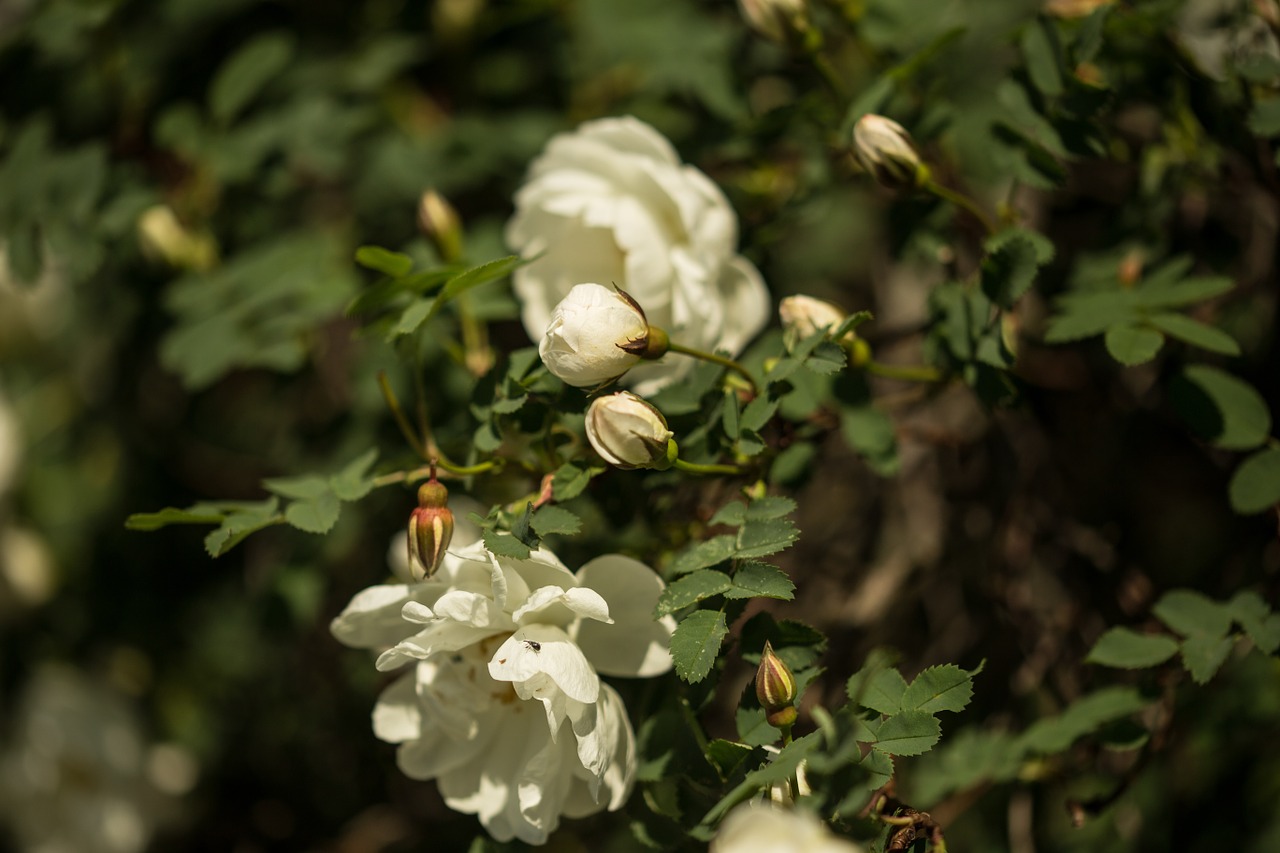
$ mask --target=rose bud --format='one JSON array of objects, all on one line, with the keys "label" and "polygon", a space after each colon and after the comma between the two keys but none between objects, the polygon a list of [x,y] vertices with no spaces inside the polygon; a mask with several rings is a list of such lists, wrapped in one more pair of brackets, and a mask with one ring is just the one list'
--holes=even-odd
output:
[{"label": "rose bud", "polygon": [[847,313],[831,303],[803,295],[797,295],[783,298],[779,305],[779,315],[788,340],[793,341],[803,340],[821,330],[832,331],[846,319]]},{"label": "rose bud", "polygon": [[923,186],[929,180],[929,169],[921,161],[906,130],[896,122],[879,115],[867,114],[857,121],[853,133],[853,154],[860,166],[882,184],[891,188],[905,189]]},{"label": "rose bud", "polygon": [[773,651],[770,643],[767,640],[755,680],[757,698],[766,713],[766,719],[770,725],[780,729],[789,729],[795,722],[797,714],[794,704],[797,693],[797,687],[793,673]]},{"label": "rose bud", "polygon": [[433,478],[419,486],[418,495],[419,506],[411,514],[408,526],[408,551],[410,572],[414,580],[420,582],[431,578],[439,568],[454,532],[454,517],[448,506],[448,492],[444,485]]},{"label": "rose bud", "polygon": [[807,8],[805,0],[737,0],[741,15],[752,29],[769,40],[780,43],[787,43],[792,34],[808,29]]},{"label": "rose bud", "polygon": [[143,254],[149,258],[180,270],[207,271],[218,263],[218,246],[210,234],[191,230],[182,224],[173,210],[165,204],[151,206],[141,214],[137,222],[138,237]]},{"label": "rose bud", "polygon": [[615,380],[645,357],[653,357],[650,331],[643,309],[624,292],[594,283],[582,283],[574,286],[555,307],[539,347],[539,354],[550,372],[568,384],[578,387],[595,387]]},{"label": "rose bud", "polygon": [[664,416],[653,406],[634,394],[624,391],[595,399],[586,412],[585,426],[588,439],[592,446],[605,461],[614,466],[625,469],[640,468],[666,468],[673,462],[676,447]]},{"label": "rose bud", "polygon": [[443,261],[450,263],[458,260],[462,253],[462,225],[456,209],[441,195],[433,189],[423,193],[418,206],[418,224],[421,231],[432,243]]}]

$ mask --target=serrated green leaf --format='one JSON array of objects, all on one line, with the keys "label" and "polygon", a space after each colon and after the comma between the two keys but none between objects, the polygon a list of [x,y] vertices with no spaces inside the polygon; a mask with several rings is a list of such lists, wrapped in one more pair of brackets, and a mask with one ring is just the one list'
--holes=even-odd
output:
[{"label": "serrated green leaf", "polygon": [[366,496],[373,489],[373,481],[368,475],[369,470],[378,457],[377,448],[372,448],[353,460],[329,480],[329,485],[336,496],[343,501],[356,501]]},{"label": "serrated green leaf", "polygon": [[531,548],[512,535],[500,533],[487,529],[483,534],[483,541],[486,549],[496,556],[518,559],[528,559],[532,552]]},{"label": "serrated green leaf", "polygon": [[528,394],[522,394],[516,397],[504,397],[495,399],[491,404],[490,408],[493,413],[502,415],[511,414],[522,408],[528,400]]},{"label": "serrated green leaf", "polygon": [[869,404],[858,406],[844,406],[840,408],[841,422],[841,433],[849,446],[863,456],[871,467],[879,474],[887,476],[895,472],[899,464],[895,427],[888,415]]},{"label": "serrated green leaf", "polygon": [[1234,511],[1243,514],[1251,514],[1265,511],[1280,502],[1280,448],[1269,447],[1247,458],[1236,470],[1229,484],[1229,498]]},{"label": "serrated green leaf", "polygon": [[1076,299],[1063,298],[1059,300],[1063,313],[1050,319],[1044,339],[1049,344],[1066,343],[1102,334],[1114,325],[1131,321],[1136,318],[1128,291],[1122,293],[1089,294],[1088,298]]},{"label": "serrated green leaf", "polygon": [[253,532],[283,522],[283,516],[278,514],[279,501],[276,497],[257,504],[238,504],[223,520],[221,525],[205,537],[205,549],[211,556],[216,557],[223,555]]},{"label": "serrated green leaf", "polygon": [[973,695],[972,679],[969,673],[952,664],[926,668],[911,683],[901,697],[901,707],[905,710],[916,710],[931,714],[943,711],[957,712],[966,707]]},{"label": "serrated green leaf", "polygon": [[[741,704],[735,712],[735,723],[740,741],[751,746],[762,746],[776,743],[779,731],[768,723],[764,710],[758,707],[749,707]],[[753,690],[749,683],[748,689]]]},{"label": "serrated green leaf", "polygon": [[933,747],[939,739],[941,734],[940,724],[937,718],[926,712],[915,710],[906,710],[889,717],[880,727],[873,749],[894,756],[911,756],[923,754]]},{"label": "serrated green leaf", "polygon": [[436,298],[416,298],[403,310],[396,324],[392,328],[388,336],[389,341],[413,333],[435,312]]},{"label": "serrated green leaf", "polygon": [[821,747],[821,732],[814,732],[797,739],[785,746],[768,762],[745,776],[743,781],[709,810],[700,823],[701,826],[713,826],[733,807],[772,785],[789,781],[797,772],[802,763]]},{"label": "serrated green leaf", "polygon": [[[908,686],[906,681],[896,669],[886,668],[882,659],[874,662],[869,661],[867,666],[851,677],[847,684],[847,691],[850,698],[862,706],[884,714],[897,714],[901,709],[902,698]],[[875,670],[867,670],[874,665]]]},{"label": "serrated green leaf", "polygon": [[367,245],[357,248],[355,254],[355,261],[360,265],[368,269],[382,273],[393,278],[400,278],[407,275],[413,270],[414,261],[407,255],[392,251],[376,245]]},{"label": "serrated green leaf", "polygon": [[531,517],[530,524],[533,530],[540,536],[545,536],[554,534],[563,535],[574,535],[581,529],[581,519],[574,513],[562,507],[547,505],[538,509]]},{"label": "serrated green leaf", "polygon": [[1171,337],[1205,350],[1229,356],[1239,355],[1241,351],[1239,345],[1231,336],[1219,329],[1202,323],[1185,315],[1176,313],[1160,313],[1147,316],[1146,321],[1149,325]]},{"label": "serrated green leaf", "polygon": [[263,487],[274,494],[293,499],[304,500],[318,497],[332,491],[326,478],[316,475],[303,475],[296,477],[267,479],[262,481]]},{"label": "serrated green leaf", "polygon": [[751,401],[743,410],[741,416],[741,429],[752,432],[758,432],[770,421],[778,409],[779,401],[767,395],[760,395]]},{"label": "serrated green leaf", "polygon": [[821,376],[835,375],[843,370],[847,362],[847,355],[843,348],[829,341],[822,341],[809,355],[802,363],[805,368]]},{"label": "serrated green leaf", "polygon": [[520,541],[531,549],[539,547],[539,539],[531,524],[533,510],[531,501],[526,501],[523,511],[511,522],[511,534]]},{"label": "serrated green leaf", "polygon": [[1265,654],[1274,654],[1280,647],[1280,614],[1274,614],[1258,593],[1251,591],[1240,591],[1227,603],[1234,620],[1239,623],[1254,644]]},{"label": "serrated green leaf", "polygon": [[1030,288],[1040,267],[1052,260],[1054,249],[1052,242],[1042,235],[1029,230],[1013,228],[1002,231],[988,239],[984,245],[988,254],[982,265],[981,281],[983,291],[992,302],[1008,308]]},{"label": "serrated green leaf", "polygon": [[209,110],[214,119],[223,124],[230,122],[289,62],[294,50],[295,39],[290,33],[274,32],[258,36],[242,47],[220,67],[210,86],[209,95]]},{"label": "serrated green leaf", "polygon": [[1052,754],[1065,750],[1078,739],[1095,731],[1104,724],[1130,715],[1148,706],[1151,702],[1132,687],[1112,687],[1102,689],[1077,700],[1057,716],[1040,720],[1029,728],[1018,738],[1016,749],[1041,754]]},{"label": "serrated green leaf", "polygon": [[798,506],[795,500],[781,496],[767,496],[751,501],[746,510],[746,520],[765,520],[782,518],[796,511]]},{"label": "serrated green leaf", "polygon": [[893,760],[889,753],[872,749],[863,758],[860,764],[870,775],[864,786],[869,790],[877,790],[889,781],[894,772]]},{"label": "serrated green leaf", "polygon": [[692,613],[679,623],[671,638],[670,649],[676,673],[686,683],[697,683],[706,677],[715,661],[724,638],[728,632],[724,613],[719,611],[700,610]]},{"label": "serrated green leaf", "polygon": [[570,462],[561,466],[554,472],[552,480],[552,493],[555,501],[566,501],[578,496],[586,489],[592,478],[605,470],[603,467],[586,467],[579,464]]},{"label": "serrated green leaf", "polygon": [[738,393],[731,389],[725,389],[721,420],[726,437],[731,441],[736,441],[740,431],[739,420],[740,414]]},{"label": "serrated green leaf", "polygon": [[1222,638],[1229,632],[1232,622],[1231,612],[1226,605],[1212,600],[1201,594],[1190,590],[1173,590],[1164,594],[1153,607],[1153,613],[1172,630],[1185,637],[1202,636],[1212,638]]},{"label": "serrated green leaf", "polygon": [[717,738],[707,742],[707,758],[716,769],[722,780],[726,780],[731,777],[753,751],[753,747],[745,744]]},{"label": "serrated green leaf", "polygon": [[789,378],[801,367],[801,360],[791,357],[784,357],[775,362],[772,367],[766,375],[766,381],[771,385],[783,382]]},{"label": "serrated green leaf", "polygon": [[1086,657],[1086,662],[1119,668],[1133,669],[1155,666],[1174,656],[1178,651],[1178,643],[1169,636],[1141,634],[1124,627],[1112,627],[1100,637]]},{"label": "serrated green leaf", "polygon": [[1190,637],[1181,644],[1181,654],[1183,662],[1195,682],[1202,685],[1208,683],[1224,663],[1235,642],[1233,637],[1200,635]]},{"label": "serrated green leaf", "polygon": [[1063,93],[1063,79],[1059,53],[1056,42],[1049,29],[1052,25],[1046,20],[1037,18],[1029,21],[1023,30],[1020,42],[1021,50],[1026,63],[1027,73],[1032,83],[1040,92],[1049,97],[1057,97]]},{"label": "serrated green leaf", "polygon": [[736,541],[735,556],[741,559],[765,556],[779,552],[787,548],[797,540],[799,532],[791,521],[785,518],[749,520],[740,528]]},{"label": "serrated green leaf", "polygon": [[1135,366],[1152,360],[1164,344],[1164,336],[1156,330],[1139,326],[1122,324],[1109,327],[1105,335],[1105,341],[1108,352],[1120,363],[1127,366]]},{"label": "serrated green leaf", "polygon": [[325,491],[313,496],[291,502],[285,511],[285,519],[288,524],[305,532],[317,534],[327,533],[337,522],[341,509],[341,502],[325,482]]},{"label": "serrated green leaf", "polygon": [[714,570],[699,570],[683,576],[670,583],[662,593],[655,608],[655,617],[659,618],[705,599],[722,593],[731,588],[732,582],[728,575]]},{"label": "serrated green leaf", "polygon": [[730,558],[736,551],[736,536],[725,534],[709,539],[686,548],[673,559],[668,569],[668,575],[675,576],[719,564]]},{"label": "serrated green leaf", "polygon": [[1150,309],[1180,307],[1202,302],[1230,291],[1236,286],[1231,279],[1223,277],[1196,277],[1170,281],[1171,276],[1165,276],[1158,279],[1153,275],[1140,287],[1132,292],[1138,305]]},{"label": "serrated green leaf", "polygon": [[1216,367],[1200,364],[1187,366],[1169,383],[1170,402],[1196,434],[1224,449],[1244,450],[1259,446],[1267,440],[1272,424],[1269,408],[1262,396],[1253,386]]},{"label": "serrated green leaf", "polygon": [[205,510],[197,506],[186,509],[167,507],[154,513],[136,513],[127,517],[125,524],[126,529],[148,532],[156,530],[172,524],[221,524],[224,513]]},{"label": "serrated green leaf", "polygon": [[740,501],[733,501],[723,506],[713,515],[708,524],[715,525],[741,526],[747,519],[747,509],[745,504]]},{"label": "serrated green leaf", "polygon": [[726,598],[733,599],[764,597],[782,600],[793,600],[795,585],[786,574],[776,567],[768,564],[754,561],[748,561],[741,564],[733,576],[731,589],[725,592]]}]

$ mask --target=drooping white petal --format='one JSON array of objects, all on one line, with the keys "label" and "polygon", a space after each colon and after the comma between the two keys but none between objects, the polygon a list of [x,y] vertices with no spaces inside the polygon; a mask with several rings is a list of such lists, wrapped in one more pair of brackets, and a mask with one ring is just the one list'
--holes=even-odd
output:
[{"label": "drooping white petal", "polygon": [[518,625],[535,623],[547,625],[565,626],[577,619],[588,619],[611,624],[608,604],[598,593],[591,589],[577,588],[566,590],[555,586],[539,588],[533,592],[524,605],[511,615]]},{"label": "drooping white petal", "polygon": [[397,679],[382,692],[373,711],[373,731],[378,738],[390,743],[402,743],[420,737],[422,721],[416,688],[416,675],[411,671]]},{"label": "drooping white petal", "polygon": [[589,562],[578,571],[579,583],[598,592],[605,601],[615,624],[609,625],[585,621],[578,625],[574,637],[598,672],[608,675],[635,677],[649,677],[668,671],[672,664],[668,644],[676,623],[669,615],[655,621],[653,611],[665,585],[654,571],[639,561],[620,555],[605,555]]},{"label": "drooping white petal", "polygon": [[357,593],[346,607],[330,624],[330,631],[335,638],[347,646],[358,648],[377,648],[394,644],[416,630],[401,618],[401,610],[407,602],[432,602],[446,590],[445,586],[434,583],[420,584],[400,584],[372,586]]}]

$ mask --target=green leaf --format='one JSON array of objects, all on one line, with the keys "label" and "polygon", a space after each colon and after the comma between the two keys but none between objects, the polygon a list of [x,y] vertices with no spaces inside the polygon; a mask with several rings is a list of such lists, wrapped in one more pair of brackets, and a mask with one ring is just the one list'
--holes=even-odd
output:
[{"label": "green leaf", "polygon": [[940,724],[937,718],[923,711],[913,710],[906,710],[892,716],[883,723],[878,732],[878,739],[872,746],[877,751],[896,756],[911,756],[923,754],[933,747],[939,739],[941,734]]},{"label": "green leaf", "polygon": [[899,466],[895,428],[892,419],[882,411],[869,403],[859,406],[842,406],[840,410],[841,420],[841,432],[849,446],[862,455],[875,472],[885,477],[893,474]]},{"label": "green leaf", "polygon": [[688,547],[679,553],[671,562],[668,569],[668,576],[675,576],[716,565],[730,558],[736,550],[736,536],[723,534]]},{"label": "green leaf", "polygon": [[1226,606],[1192,590],[1173,590],[1164,594],[1153,607],[1154,614],[1172,630],[1185,637],[1202,636],[1212,638],[1223,638],[1230,630],[1232,622],[1231,610]]},{"label": "green leaf", "polygon": [[326,482],[325,492],[290,503],[285,512],[285,521],[295,528],[311,533],[318,534],[328,533],[337,521],[341,510],[341,502],[335,494],[329,490]]},{"label": "green leaf", "polygon": [[1148,308],[1161,308],[1180,307],[1202,302],[1230,291],[1235,285],[1232,279],[1224,277],[1198,277],[1174,280],[1169,275],[1158,278],[1154,274],[1143,286],[1132,292],[1139,305]]},{"label": "green leaf", "polygon": [[353,460],[329,480],[329,485],[336,496],[343,501],[356,501],[366,496],[373,489],[373,481],[368,475],[369,470],[378,457],[377,448],[372,448]]},{"label": "green leaf", "polygon": [[587,488],[591,479],[604,471],[604,467],[586,467],[576,463],[570,462],[561,466],[554,472],[552,480],[552,493],[555,501],[566,501],[578,496]]},{"label": "green leaf", "polygon": [[1130,715],[1148,706],[1151,702],[1132,687],[1109,687],[1078,699],[1057,716],[1039,720],[1019,737],[1015,748],[1041,754],[1053,754],[1067,749],[1079,738],[1095,731],[1104,724]]},{"label": "green leaf", "polygon": [[1253,386],[1218,368],[1206,365],[1189,365],[1171,380],[1169,387],[1170,402],[1197,435],[1224,449],[1244,450],[1259,446],[1267,440],[1272,424],[1268,404]]},{"label": "green leaf", "polygon": [[679,624],[671,637],[670,650],[677,675],[688,684],[697,683],[707,676],[718,655],[721,644],[728,631],[724,613],[719,611],[700,610],[692,613]]},{"label": "green leaf", "polygon": [[1108,352],[1120,363],[1127,366],[1134,366],[1152,360],[1163,346],[1164,338],[1160,332],[1139,326],[1122,324],[1109,327],[1104,338]]},{"label": "green leaf", "polygon": [[1217,328],[1204,324],[1185,315],[1176,313],[1160,313],[1147,316],[1146,323],[1169,336],[1199,348],[1224,355],[1235,356],[1241,353],[1239,345],[1231,336]]},{"label": "green leaf", "polygon": [[733,587],[725,592],[726,598],[735,599],[762,597],[790,601],[794,596],[795,585],[786,574],[776,567],[765,563],[754,561],[746,561],[739,566],[732,579]]},{"label": "green leaf", "polygon": [[486,548],[496,556],[518,559],[529,559],[533,550],[513,535],[487,530],[483,534],[483,540]]},{"label": "green leaf", "polygon": [[1217,637],[1205,635],[1191,636],[1181,644],[1181,654],[1183,662],[1195,682],[1202,685],[1208,683],[1224,663],[1235,642],[1234,637]]},{"label": "green leaf", "polygon": [[911,683],[901,697],[900,706],[905,710],[916,710],[931,714],[946,711],[957,712],[966,707],[973,695],[972,675],[956,665],[946,664],[925,669]]},{"label": "green leaf", "polygon": [[862,706],[884,714],[897,714],[902,708],[901,702],[908,686],[906,681],[895,668],[878,668],[868,673],[865,666],[863,670],[851,677],[847,685],[847,692],[851,699]]},{"label": "green leaf", "polygon": [[726,437],[731,441],[736,441],[740,432],[739,417],[740,419],[739,401],[737,393],[732,389],[726,388],[724,394],[724,403],[722,411],[722,423]]},{"label": "green leaf", "polygon": [[746,510],[746,520],[765,520],[782,518],[796,511],[798,504],[791,498],[780,496],[767,496],[752,501]]},{"label": "green leaf", "polygon": [[287,33],[273,32],[256,37],[238,51],[220,67],[210,86],[209,95],[209,110],[214,119],[224,125],[233,120],[274,77],[287,66],[294,52],[295,37]]},{"label": "green leaf", "polygon": [[1240,591],[1232,598],[1228,605],[1235,621],[1239,623],[1254,644],[1265,654],[1274,654],[1280,647],[1280,614],[1274,614],[1260,596],[1252,591]]},{"label": "green leaf", "polygon": [[739,527],[747,520],[747,509],[745,504],[740,501],[734,501],[722,506],[707,523],[712,526],[717,525],[725,525]]},{"label": "green leaf", "polygon": [[437,298],[416,298],[403,310],[397,322],[391,329],[388,335],[388,341],[414,332],[431,316],[435,313]]},{"label": "green leaf", "polygon": [[828,341],[822,341],[803,362],[804,367],[821,376],[835,375],[843,370],[847,362],[847,357],[843,348]]},{"label": "green leaf", "polygon": [[1095,336],[1103,333],[1113,325],[1130,321],[1136,317],[1128,293],[1089,294],[1087,298],[1064,298],[1059,300],[1063,313],[1050,319],[1045,336],[1045,341],[1050,344],[1065,343]]},{"label": "green leaf", "polygon": [[894,767],[892,758],[889,753],[872,749],[862,759],[860,766],[870,774],[865,786],[869,790],[876,790],[887,783],[893,775]]},{"label": "green leaf", "polygon": [[413,269],[414,261],[407,255],[391,251],[382,247],[374,245],[366,245],[358,248],[355,253],[355,259],[358,264],[367,268],[384,274],[393,278],[399,278],[407,275]]},{"label": "green leaf", "polygon": [[545,536],[554,534],[565,535],[574,535],[581,529],[581,519],[571,511],[557,506],[546,505],[538,509],[531,517],[530,524],[533,530],[540,536]]},{"label": "green leaf", "polygon": [[1032,83],[1040,92],[1049,97],[1056,97],[1063,93],[1063,83],[1059,52],[1057,47],[1056,40],[1049,29],[1052,25],[1046,20],[1033,18],[1023,29],[1021,41],[1021,49],[1026,62],[1027,72]]},{"label": "green leaf", "polygon": [[1229,498],[1234,511],[1243,514],[1252,514],[1262,512],[1280,502],[1280,448],[1269,447],[1247,458],[1234,473],[1229,485]]},{"label": "green leaf", "polygon": [[795,542],[800,533],[788,518],[749,520],[739,529],[735,551],[735,556],[742,559],[765,556],[782,551]]},{"label": "green leaf", "polygon": [[1255,134],[1265,137],[1275,137],[1280,136],[1280,98],[1275,97],[1256,103],[1248,118],[1249,127]]},{"label": "green leaf", "polygon": [[263,487],[274,494],[293,499],[304,500],[318,497],[330,492],[331,488],[327,479],[317,475],[304,475],[295,477],[266,479],[262,481]]},{"label": "green leaf", "polygon": [[753,751],[753,746],[717,738],[710,741],[707,745],[707,757],[717,771],[722,780],[726,780],[731,777]]},{"label": "green leaf", "polygon": [[223,555],[250,534],[271,525],[280,523],[285,519],[277,512],[279,503],[277,498],[271,498],[261,503],[236,505],[223,520],[221,525],[205,537],[205,549],[213,558]]},{"label": "green leaf", "polygon": [[1127,669],[1142,668],[1158,665],[1174,656],[1178,650],[1178,643],[1168,636],[1141,634],[1125,627],[1112,627],[1100,637],[1086,657],[1086,662]]},{"label": "green leaf", "polygon": [[678,578],[666,587],[659,599],[655,609],[655,618],[667,615],[710,597],[724,593],[732,587],[732,582],[728,575],[715,570],[699,570]]},{"label": "green leaf", "polygon": [[511,524],[511,534],[517,539],[531,549],[539,547],[538,537],[531,524],[533,510],[531,501],[526,501],[523,511]]},{"label": "green leaf", "polygon": [[780,401],[772,398],[767,395],[760,395],[753,399],[743,410],[741,416],[741,429],[758,433],[771,419],[776,412]]},{"label": "green leaf", "polygon": [[126,529],[138,531],[153,531],[172,524],[221,524],[224,513],[202,508],[198,505],[187,509],[168,507],[153,513],[136,513],[127,517],[125,524]]},{"label": "green leaf", "polygon": [[989,299],[1007,309],[1030,288],[1040,267],[1052,260],[1054,253],[1053,243],[1039,233],[1023,229],[1011,228],[1000,232],[987,240],[984,247],[988,253],[982,264],[982,289]]},{"label": "green leaf", "polygon": [[785,746],[769,761],[745,776],[742,782],[716,804],[701,821],[700,826],[714,825],[733,807],[775,784],[785,782],[794,777],[802,763],[821,747],[822,733],[814,732],[797,739]]}]

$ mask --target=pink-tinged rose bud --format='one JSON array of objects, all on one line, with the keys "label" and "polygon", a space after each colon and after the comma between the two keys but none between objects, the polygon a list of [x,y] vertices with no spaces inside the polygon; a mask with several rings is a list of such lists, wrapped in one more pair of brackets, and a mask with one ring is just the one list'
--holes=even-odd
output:
[{"label": "pink-tinged rose bud", "polygon": [[411,515],[408,526],[408,550],[410,571],[414,580],[420,582],[431,578],[439,568],[454,532],[454,517],[448,506],[448,493],[445,487],[433,478],[419,487],[418,494],[419,505]]},{"label": "pink-tinged rose bud", "polygon": [[615,380],[645,357],[655,357],[653,344],[665,344],[664,340],[650,340],[662,336],[652,335],[643,310],[630,296],[620,290],[593,283],[582,283],[574,286],[555,308],[539,346],[539,353],[548,370],[567,384],[579,387],[595,387]]},{"label": "pink-tinged rose bud", "polygon": [[766,719],[770,725],[780,729],[789,729],[795,722],[797,714],[794,704],[797,693],[797,687],[794,675],[786,665],[773,651],[770,643],[767,640],[755,680],[757,698],[766,713]]},{"label": "pink-tinged rose bud", "polygon": [[667,428],[666,420],[659,410],[631,392],[620,392],[595,399],[588,409],[585,421],[587,437],[592,446],[607,463],[620,468],[665,468],[672,464],[674,457],[673,433]]},{"label": "pink-tinged rose bud", "polygon": [[908,189],[924,185],[929,179],[929,168],[922,163],[907,131],[898,123],[879,115],[867,114],[857,121],[853,133],[853,155],[860,166],[883,185],[898,189]]}]

